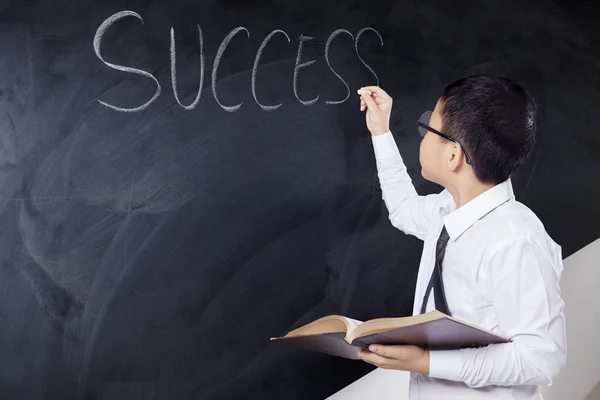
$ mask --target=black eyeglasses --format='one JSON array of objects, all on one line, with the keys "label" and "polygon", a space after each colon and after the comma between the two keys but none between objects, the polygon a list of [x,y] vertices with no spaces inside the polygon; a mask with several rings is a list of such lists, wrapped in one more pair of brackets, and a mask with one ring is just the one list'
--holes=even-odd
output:
[{"label": "black eyeglasses", "polygon": [[466,163],[471,165],[471,160],[466,150],[463,145],[456,140],[447,135],[440,132],[436,130],[429,126],[429,123],[432,113],[431,111],[426,111],[422,115],[417,122],[418,130],[421,137],[424,137],[427,133],[428,130],[452,142],[456,143],[460,145],[465,155]]}]

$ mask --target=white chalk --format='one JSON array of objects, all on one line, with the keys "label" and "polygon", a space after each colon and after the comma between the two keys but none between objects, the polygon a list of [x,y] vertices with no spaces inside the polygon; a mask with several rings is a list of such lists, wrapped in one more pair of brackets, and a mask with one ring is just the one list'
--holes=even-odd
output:
[{"label": "white chalk", "polygon": [[[367,95],[372,95],[372,92],[368,90],[364,90],[364,93],[369,94]],[[363,90],[359,89],[358,91],[357,89],[357,93],[360,95],[362,95],[363,94]]]}]

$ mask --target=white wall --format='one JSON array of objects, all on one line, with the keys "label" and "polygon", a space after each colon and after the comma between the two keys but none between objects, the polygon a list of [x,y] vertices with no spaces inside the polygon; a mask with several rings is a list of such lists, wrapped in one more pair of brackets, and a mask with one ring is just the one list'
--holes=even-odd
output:
[{"label": "white wall", "polygon": [[600,394],[597,387],[595,395],[591,393],[600,380],[600,238],[594,242],[568,257],[564,262],[565,267],[560,284],[565,305],[565,312],[567,336],[567,365],[564,372],[555,380],[552,386],[541,388],[545,400],[600,400]]},{"label": "white wall", "polygon": [[[560,284],[565,305],[565,312],[567,336],[567,365],[563,373],[557,378],[552,386],[542,388],[544,400],[600,400],[600,238],[564,260],[564,270]],[[378,368],[331,396],[326,400],[357,400],[361,399],[396,400],[408,399],[408,391],[409,373],[402,371],[387,370]]]}]

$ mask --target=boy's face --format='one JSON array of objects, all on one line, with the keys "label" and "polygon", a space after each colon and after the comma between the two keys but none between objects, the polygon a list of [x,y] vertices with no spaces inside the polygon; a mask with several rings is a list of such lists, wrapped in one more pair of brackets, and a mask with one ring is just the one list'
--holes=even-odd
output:
[{"label": "boy's face", "polygon": [[[444,186],[445,176],[447,171],[445,156],[445,145],[440,136],[432,132],[428,131],[421,141],[420,150],[420,163],[422,167],[421,173],[424,178],[430,181]],[[440,112],[443,106],[439,99],[432,113],[429,125],[430,127],[444,133]]]}]

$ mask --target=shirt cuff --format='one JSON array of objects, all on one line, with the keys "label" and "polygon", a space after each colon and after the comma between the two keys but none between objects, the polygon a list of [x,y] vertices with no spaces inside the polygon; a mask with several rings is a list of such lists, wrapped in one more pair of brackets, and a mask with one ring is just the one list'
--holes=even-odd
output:
[{"label": "shirt cuff", "polygon": [[429,351],[429,376],[435,378],[444,379],[454,381],[460,381],[462,377],[462,366],[463,368],[462,356],[460,350],[437,350],[433,351]]},{"label": "shirt cuff", "polygon": [[372,136],[372,140],[376,158],[379,159],[391,157],[400,157],[400,154],[392,134],[389,130],[387,133]]}]

